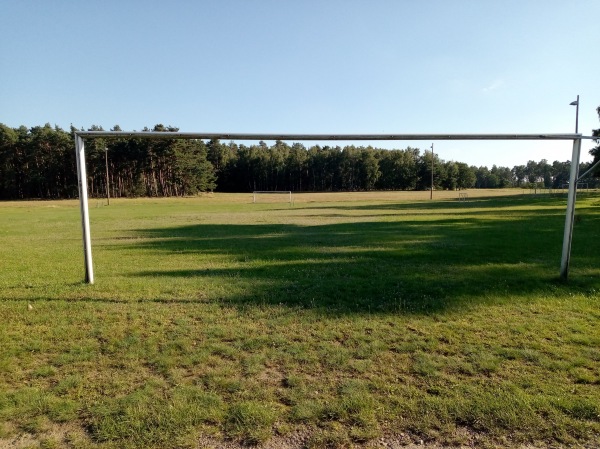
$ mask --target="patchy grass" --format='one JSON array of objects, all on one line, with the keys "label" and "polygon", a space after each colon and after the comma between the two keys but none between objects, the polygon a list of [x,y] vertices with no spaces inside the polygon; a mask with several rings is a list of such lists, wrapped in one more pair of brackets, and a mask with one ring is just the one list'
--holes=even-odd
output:
[{"label": "patchy grass", "polygon": [[317,448],[359,445],[377,438],[406,438],[447,444],[514,445],[533,443],[567,445],[600,439],[600,270],[598,198],[580,194],[573,246],[571,280],[567,285],[558,280],[565,197],[522,195],[468,200],[408,201],[388,191],[382,197],[346,194],[301,196],[292,207],[285,203],[251,204],[249,195],[217,195],[191,199],[113,200],[108,208],[93,200],[91,214],[96,285],[84,285],[79,212],[76,202],[0,203],[0,445],[23,438],[40,447],[197,447],[200,436],[255,445],[301,431],[310,434],[304,445]]}]

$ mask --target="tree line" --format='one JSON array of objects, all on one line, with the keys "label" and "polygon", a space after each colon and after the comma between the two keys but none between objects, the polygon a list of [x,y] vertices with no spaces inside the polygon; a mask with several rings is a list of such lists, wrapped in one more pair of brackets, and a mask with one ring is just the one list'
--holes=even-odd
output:
[{"label": "tree line", "polygon": [[[270,146],[263,142],[247,145],[215,140],[147,139],[126,137],[115,139],[86,139],[86,151],[89,195],[106,196],[107,172],[111,197],[160,196],[186,196],[208,191],[249,192],[256,190],[330,191],[405,190],[424,190],[430,188],[432,164],[434,188],[450,190],[473,188],[538,187],[562,188],[569,179],[570,161],[530,161],[526,164],[512,167],[474,167],[462,162],[445,161],[430,152],[411,147],[391,150],[375,148],[371,146],[305,146],[300,143],[276,142]],[[0,124],[0,200],[74,198],[78,195],[74,145],[74,127],[68,131],[50,125],[13,128]],[[160,125],[143,131],[161,132],[179,129]],[[579,170],[586,170],[590,164],[583,163]],[[598,147],[591,152],[600,158]],[[96,125],[88,130],[103,130]],[[112,130],[121,131],[116,125]]]}]

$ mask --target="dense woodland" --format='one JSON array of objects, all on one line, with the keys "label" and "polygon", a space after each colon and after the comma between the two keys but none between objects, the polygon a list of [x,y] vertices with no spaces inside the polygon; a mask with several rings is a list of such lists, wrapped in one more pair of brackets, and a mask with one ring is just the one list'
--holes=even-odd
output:
[{"label": "dense woodland", "polygon": [[[110,193],[111,197],[158,196],[185,196],[207,191],[248,192],[256,190],[330,191],[405,190],[426,190],[431,184],[431,153],[414,148],[391,150],[359,146],[305,146],[299,143],[290,144],[279,141],[270,146],[262,142],[249,146],[230,142],[189,140],[123,138],[119,139],[87,139],[86,147],[89,193],[93,196],[104,196],[106,192],[106,157],[108,161]],[[77,182],[73,133],[51,125],[13,128],[0,124],[0,200],[77,198]],[[440,160],[436,154],[433,159],[435,189],[530,187],[562,188],[568,180],[570,161],[530,161],[525,165],[511,167],[475,167],[461,162]],[[177,131],[177,128],[156,125],[150,132]],[[581,170],[586,170],[589,164],[582,164]],[[94,125],[90,130],[102,130]],[[592,153],[600,153],[599,146]],[[121,130],[117,125],[111,130]]]}]

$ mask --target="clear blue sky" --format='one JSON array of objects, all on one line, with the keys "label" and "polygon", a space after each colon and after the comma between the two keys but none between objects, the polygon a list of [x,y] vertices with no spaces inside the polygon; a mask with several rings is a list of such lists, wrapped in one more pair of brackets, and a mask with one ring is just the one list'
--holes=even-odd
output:
[{"label": "clear blue sky", "polygon": [[[72,124],[80,129],[96,124],[108,129],[117,124],[124,130],[137,130],[160,123],[179,127],[183,131],[313,133],[573,133],[576,108],[568,104],[581,95],[579,130],[586,135],[600,125],[595,109],[600,105],[600,27],[600,1],[596,0],[418,0],[326,0],[104,1],[59,0],[54,1],[3,0],[0,34],[0,122],[12,127],[51,124],[67,129]],[[488,166],[525,164],[529,159],[569,160],[571,142],[458,142],[440,141],[434,145],[441,158]],[[429,147],[430,142],[374,142],[379,147]],[[584,143],[584,160],[590,160],[586,153],[594,144]]]}]

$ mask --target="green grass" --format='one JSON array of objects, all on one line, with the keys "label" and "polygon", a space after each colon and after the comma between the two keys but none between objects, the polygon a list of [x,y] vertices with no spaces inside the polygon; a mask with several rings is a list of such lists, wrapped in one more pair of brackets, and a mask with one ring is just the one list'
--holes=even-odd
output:
[{"label": "green grass", "polygon": [[109,208],[92,201],[91,218],[96,284],[84,285],[79,207],[75,201],[0,203],[0,446],[24,435],[39,447],[139,448],[200,447],[201,438],[256,444],[301,433],[305,447],[349,447],[381,438],[391,441],[513,446],[529,443],[566,446],[600,439],[600,211],[598,194],[579,195],[570,282],[560,282],[558,276],[566,202],[564,196],[520,196],[472,199],[468,202],[376,199],[363,200],[342,194],[324,203],[318,195],[293,207],[283,203],[251,204],[237,196],[150,200],[113,200]]}]

